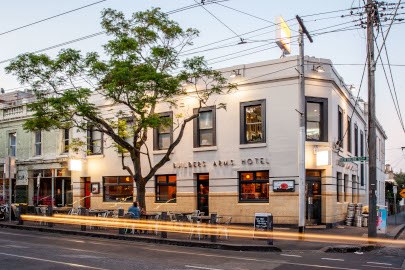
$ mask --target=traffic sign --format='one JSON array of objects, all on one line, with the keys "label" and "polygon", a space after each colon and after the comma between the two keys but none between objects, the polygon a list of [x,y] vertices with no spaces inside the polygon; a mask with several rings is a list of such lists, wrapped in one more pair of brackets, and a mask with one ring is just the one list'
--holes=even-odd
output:
[{"label": "traffic sign", "polygon": [[343,162],[347,162],[362,161],[367,161],[368,159],[368,157],[352,157],[350,158],[341,158],[340,161]]},{"label": "traffic sign", "polygon": [[399,194],[402,198],[405,198],[405,189],[402,189]]}]

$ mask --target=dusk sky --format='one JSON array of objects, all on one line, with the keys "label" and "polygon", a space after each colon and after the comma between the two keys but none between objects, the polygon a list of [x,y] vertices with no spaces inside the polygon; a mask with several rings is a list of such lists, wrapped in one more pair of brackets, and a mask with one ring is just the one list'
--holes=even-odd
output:
[{"label": "dusk sky", "polygon": [[[274,1],[262,0],[231,0],[203,6],[225,24],[224,26],[201,6],[190,7],[202,1],[184,0],[171,1],[167,0],[107,0],[83,9],[11,32],[8,31],[79,7],[98,2],[86,0],[53,1],[49,0],[32,1],[26,0],[16,0],[3,2],[0,20],[0,87],[8,91],[27,88],[19,84],[13,76],[5,74],[4,69],[9,62],[5,61],[22,53],[35,51],[101,32],[100,13],[104,8],[111,8],[123,11],[126,15],[152,7],[159,7],[166,12],[178,10],[169,17],[179,22],[182,27],[194,27],[201,31],[199,38],[195,40],[195,47],[212,44],[193,51],[198,53],[184,56],[189,57],[197,55],[205,56],[212,68],[218,68],[279,58],[282,52],[274,46],[275,30],[273,24],[275,17],[281,15],[287,20],[292,30],[292,55],[299,54],[296,39],[298,27],[294,15],[301,15],[314,40],[312,44],[306,41],[305,55],[331,59],[337,70],[344,79],[346,84],[352,84],[359,89],[363,67],[366,57],[365,29],[356,29],[360,22],[359,16],[350,16],[350,11],[359,12],[351,7],[361,6],[364,1],[352,0],[326,1],[318,0],[301,1],[297,0]],[[405,135],[394,107],[382,66],[378,64],[376,80],[376,103],[378,120],[383,126],[388,137],[386,148],[386,163],[391,164],[395,171],[405,170],[405,152],[400,149],[405,146]],[[405,109],[405,75],[405,56],[401,49],[405,38],[403,34],[404,24],[396,22],[391,28],[386,43],[399,105],[403,113]],[[61,48],[75,48],[83,52],[102,51],[102,45],[109,38],[101,33],[93,37],[63,46],[47,50],[43,52],[54,56]],[[367,80],[365,79],[360,90],[360,96],[367,101]],[[405,18],[402,8],[396,18]],[[248,43],[241,45],[237,45],[241,37]],[[387,63],[385,51],[382,50],[383,62]],[[385,32],[388,28],[389,22],[383,22]],[[381,47],[382,39],[380,35],[377,42]],[[189,8],[180,11],[183,6]],[[243,14],[238,10],[254,16]],[[332,30],[348,30],[335,32]],[[258,30],[249,34],[244,33]]]}]

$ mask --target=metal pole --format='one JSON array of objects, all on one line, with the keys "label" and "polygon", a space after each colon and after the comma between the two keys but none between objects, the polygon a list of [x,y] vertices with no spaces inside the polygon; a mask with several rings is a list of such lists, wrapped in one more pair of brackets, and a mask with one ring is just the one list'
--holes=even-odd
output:
[{"label": "metal pole", "polygon": [[394,217],[395,221],[395,225],[397,225],[397,208],[396,197],[396,193],[394,193],[394,215],[395,215]]},{"label": "metal pole", "polygon": [[313,42],[311,37],[305,27],[301,19],[297,14],[296,18],[299,24],[299,40],[298,38],[299,46],[299,60],[300,70],[299,83],[300,87],[299,94],[299,111],[301,115],[300,118],[299,139],[298,148],[298,158],[299,186],[299,212],[298,229],[299,233],[304,233],[305,229],[305,143],[306,139],[305,134],[305,123],[306,119],[305,108],[305,77],[304,54],[304,32],[309,40]]},{"label": "metal pole", "polygon": [[51,169],[51,205],[54,206],[55,194],[55,175],[56,175],[55,173],[56,169]]},{"label": "metal pole", "polygon": [[11,223],[12,219],[12,206],[11,208],[12,200],[12,185],[11,168],[11,158],[12,157],[8,156],[9,161],[8,164],[9,164],[8,168],[9,184],[9,220]]},{"label": "metal pole", "polygon": [[369,214],[368,233],[368,237],[373,238],[377,236],[377,225],[376,192],[377,175],[376,164],[376,135],[375,112],[375,69],[376,69],[374,57],[374,34],[373,30],[374,24],[374,0],[367,0],[367,37],[368,55],[367,59],[368,65],[368,119],[369,131],[368,135],[369,157]]}]

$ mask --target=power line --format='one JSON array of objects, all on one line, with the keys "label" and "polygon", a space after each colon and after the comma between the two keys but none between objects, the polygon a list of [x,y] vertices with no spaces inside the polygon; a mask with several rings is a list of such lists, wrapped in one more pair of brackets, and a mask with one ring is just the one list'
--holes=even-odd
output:
[{"label": "power line", "polygon": [[102,1],[95,2],[78,8],[61,13],[47,18],[36,21],[32,23],[21,26],[7,31],[0,33],[0,36],[3,35],[19,30],[33,25],[59,17],[76,11],[92,6],[106,1],[108,0],[100,0]]}]

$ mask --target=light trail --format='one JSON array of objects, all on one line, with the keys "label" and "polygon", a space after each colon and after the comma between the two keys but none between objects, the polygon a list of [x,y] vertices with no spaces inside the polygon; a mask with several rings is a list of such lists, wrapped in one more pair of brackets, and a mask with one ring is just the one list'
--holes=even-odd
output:
[{"label": "light trail", "polygon": [[219,224],[207,224],[199,223],[177,222],[150,220],[123,219],[99,217],[81,216],[75,216],[57,214],[51,217],[31,215],[21,215],[21,219],[25,221],[42,222],[59,224],[82,225],[98,227],[104,227],[108,228],[146,230],[158,232],[171,232],[185,234],[214,235],[224,237],[226,236],[233,237],[263,239],[288,240],[298,240],[304,237],[303,241],[314,242],[341,243],[361,243],[386,244],[405,247],[405,240],[395,240],[379,238],[371,238],[337,235],[305,233],[303,236],[297,232],[272,231],[258,231],[240,226],[227,226]]}]

